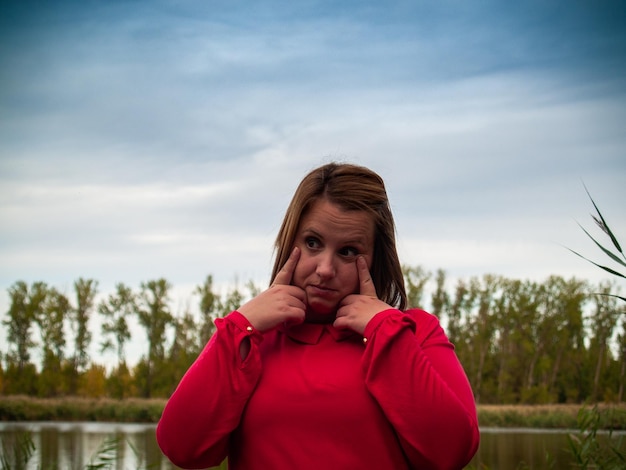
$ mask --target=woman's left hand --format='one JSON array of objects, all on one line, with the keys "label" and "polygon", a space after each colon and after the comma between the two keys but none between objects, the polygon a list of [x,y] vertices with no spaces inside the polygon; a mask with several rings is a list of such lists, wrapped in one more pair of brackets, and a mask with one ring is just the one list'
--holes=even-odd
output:
[{"label": "woman's left hand", "polygon": [[364,257],[359,256],[356,262],[359,279],[359,293],[346,296],[341,302],[337,311],[336,318],[333,325],[339,329],[348,328],[353,330],[362,335],[366,326],[373,317],[378,313],[392,307],[379,299],[368,268],[367,263]]}]

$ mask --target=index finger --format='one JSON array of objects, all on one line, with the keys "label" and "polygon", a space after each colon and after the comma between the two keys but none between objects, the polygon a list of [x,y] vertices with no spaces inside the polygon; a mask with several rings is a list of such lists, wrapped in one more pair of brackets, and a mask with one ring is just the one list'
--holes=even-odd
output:
[{"label": "index finger", "polygon": [[285,285],[289,285],[292,279],[294,271],[300,257],[300,250],[296,246],[292,251],[289,257],[281,269],[277,274],[272,285],[280,284]]},{"label": "index finger", "polygon": [[365,258],[360,255],[357,259],[357,272],[358,270],[360,288],[359,293],[362,295],[373,297],[377,297],[376,289],[371,277]]}]

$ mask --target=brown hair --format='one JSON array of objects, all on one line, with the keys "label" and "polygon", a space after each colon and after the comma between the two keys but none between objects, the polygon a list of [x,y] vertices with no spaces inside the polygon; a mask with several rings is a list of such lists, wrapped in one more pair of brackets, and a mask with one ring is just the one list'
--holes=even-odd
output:
[{"label": "brown hair", "polygon": [[324,198],[346,210],[361,210],[366,212],[373,218],[375,229],[375,237],[372,262],[370,272],[379,298],[390,305],[405,310],[407,301],[404,280],[395,244],[395,225],[382,178],[367,168],[350,164],[329,163],[311,171],[300,183],[289,205],[275,242],[276,256],[271,278],[271,283],[290,255],[301,219],[315,201]]}]

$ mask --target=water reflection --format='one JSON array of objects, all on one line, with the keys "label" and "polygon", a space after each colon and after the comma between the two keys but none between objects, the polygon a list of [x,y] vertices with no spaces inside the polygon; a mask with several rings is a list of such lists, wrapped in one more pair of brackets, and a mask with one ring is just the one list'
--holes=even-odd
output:
[{"label": "water reflection", "polygon": [[481,439],[480,448],[472,463],[475,468],[510,469],[524,468],[541,470],[567,468],[571,468],[572,455],[569,451],[567,438],[569,431],[557,430],[516,429],[485,428],[481,430]]},{"label": "water reflection", "polygon": [[[0,423],[0,468],[9,468],[19,470],[40,470],[67,469],[84,470],[91,464],[106,463],[109,469],[143,469],[172,470],[178,469],[163,456],[156,442],[155,425],[83,422],[79,423],[38,422],[34,423]],[[572,456],[568,449],[567,431],[555,430],[481,428],[481,444],[478,452],[468,468],[474,469],[507,470],[527,469],[540,470],[571,468]],[[23,446],[25,442],[35,445],[27,462],[23,462]],[[110,446],[108,453],[106,445]]]},{"label": "water reflection", "polygon": [[[36,470],[69,469],[84,470],[87,466],[102,463],[109,464],[106,468],[129,469],[145,468],[166,470],[177,469],[161,453],[155,439],[155,425],[111,423],[84,423],[34,422],[32,423],[0,423],[0,433],[2,462],[12,469]],[[25,445],[30,441],[35,446],[28,461],[24,463]]]}]

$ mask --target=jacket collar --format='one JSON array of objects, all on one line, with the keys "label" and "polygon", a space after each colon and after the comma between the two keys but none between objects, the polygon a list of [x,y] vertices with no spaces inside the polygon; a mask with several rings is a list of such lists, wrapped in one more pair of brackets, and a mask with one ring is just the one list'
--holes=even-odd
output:
[{"label": "jacket collar", "polygon": [[278,330],[288,336],[292,339],[302,343],[313,345],[318,343],[325,331],[326,332],[331,335],[335,341],[342,341],[358,334],[350,329],[338,329],[329,324],[309,323],[304,323],[287,326],[283,324],[278,327]]}]

